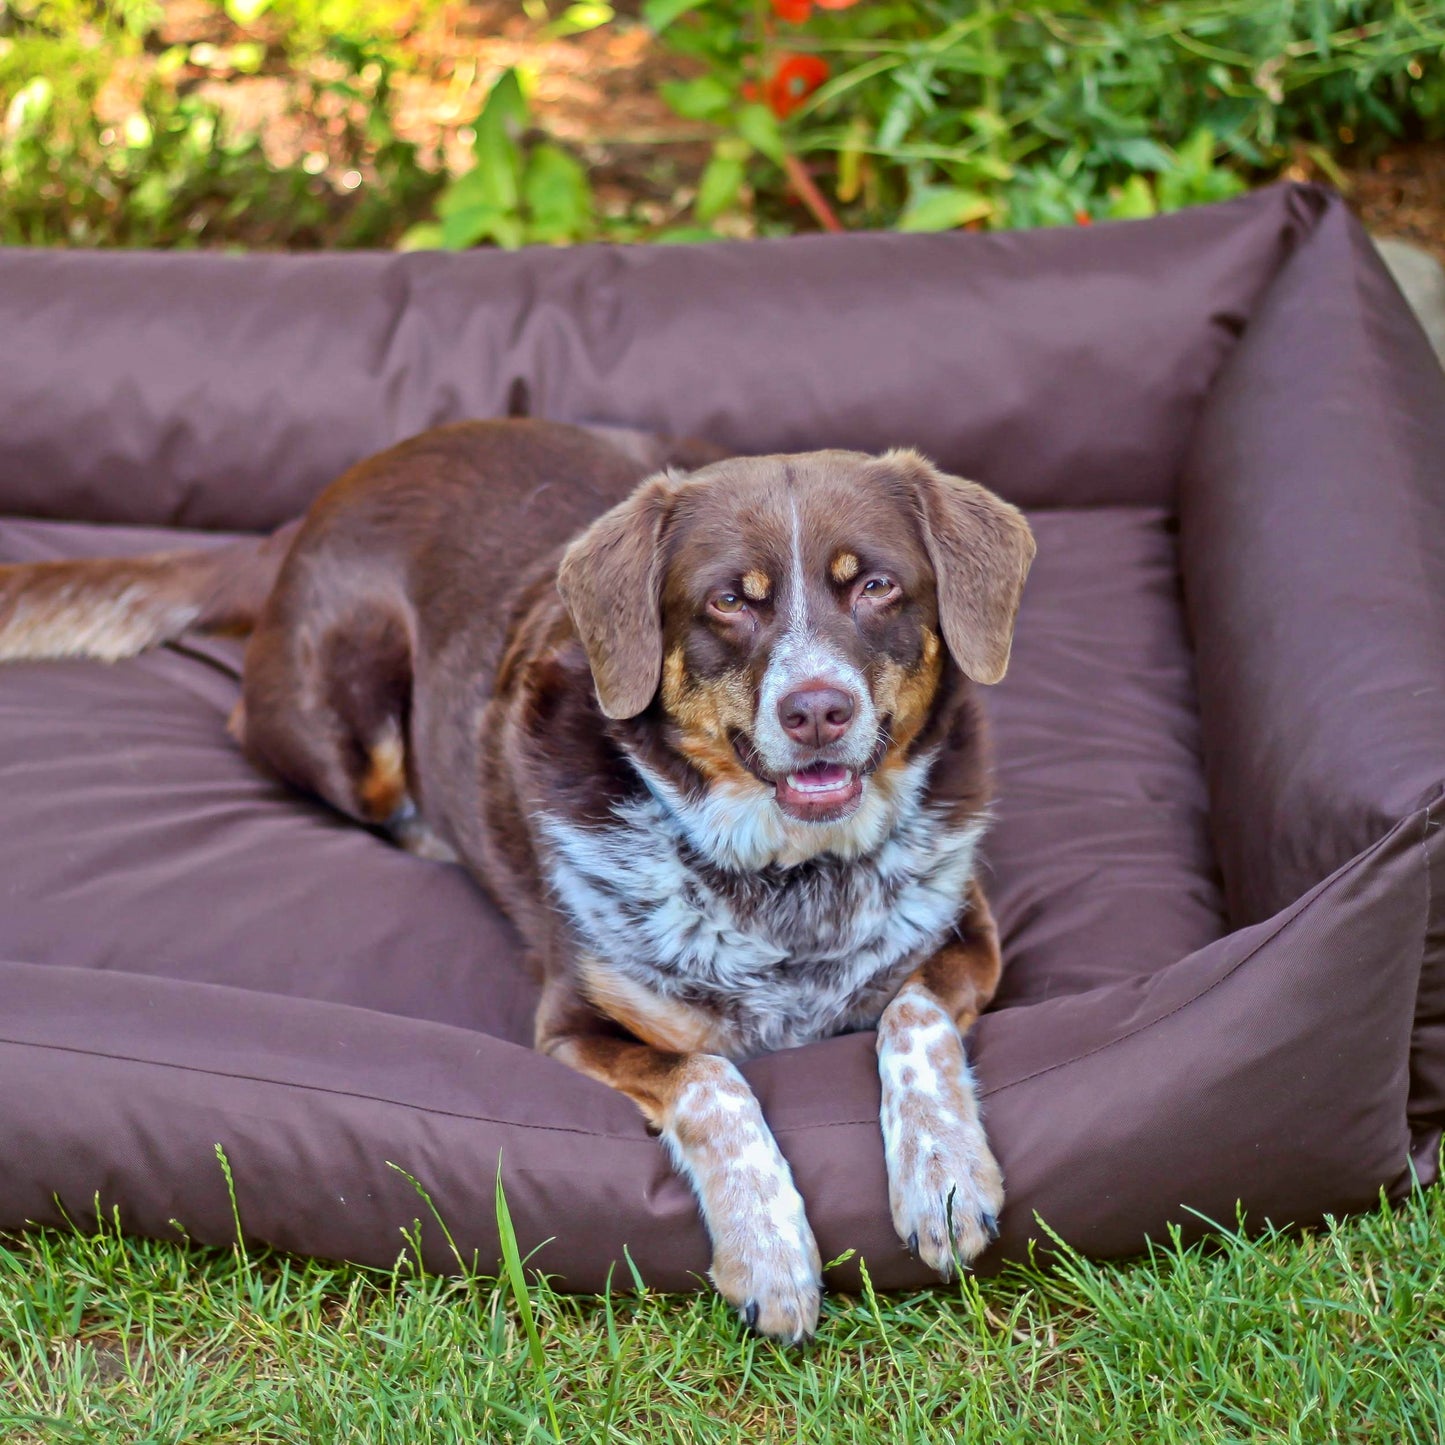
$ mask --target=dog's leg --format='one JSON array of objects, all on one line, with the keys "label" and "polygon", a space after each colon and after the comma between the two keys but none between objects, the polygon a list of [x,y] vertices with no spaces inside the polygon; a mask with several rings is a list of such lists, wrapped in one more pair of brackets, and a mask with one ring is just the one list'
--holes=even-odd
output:
[{"label": "dog's leg", "polygon": [[981,1253],[996,1235],[1003,1198],[1002,1176],[982,1129],[974,1082],[961,1037],[993,995],[1001,968],[996,926],[981,892],[975,883],[957,935],[911,975],[883,1013],[878,1028],[877,1044],[882,1092],[881,1117],[893,1222],[900,1238],[946,1279]]},{"label": "dog's leg", "polygon": [[328,615],[309,595],[296,600],[278,589],[279,598],[253,635],[246,655],[241,702],[228,727],[251,759],[299,789],[315,793],[340,812],[370,827],[403,826],[416,811],[410,791],[406,730],[412,686],[410,643],[405,619],[389,601],[347,598],[338,616]]},{"label": "dog's leg", "polygon": [[811,1336],[816,1328],[821,1294],[821,1259],[791,1172],[764,1120],[756,1099],[734,1064],[716,1054],[669,1052],[619,1036],[564,985],[546,988],[537,1022],[537,1047],[575,1069],[622,1092],[635,1103],[666,1144],[678,1168],[694,1188],[712,1244],[711,1278],[720,1292],[756,1332],[795,1344]]}]

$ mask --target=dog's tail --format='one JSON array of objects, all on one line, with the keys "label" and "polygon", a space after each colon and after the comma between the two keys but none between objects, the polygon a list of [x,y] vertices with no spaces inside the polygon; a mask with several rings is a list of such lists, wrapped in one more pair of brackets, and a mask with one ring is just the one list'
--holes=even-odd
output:
[{"label": "dog's tail", "polygon": [[188,630],[244,633],[250,630],[275,580],[299,523],[290,523],[269,537],[244,540],[206,550],[166,553],[128,559],[86,559],[0,566],[0,661],[78,658],[117,661],[173,640]]}]

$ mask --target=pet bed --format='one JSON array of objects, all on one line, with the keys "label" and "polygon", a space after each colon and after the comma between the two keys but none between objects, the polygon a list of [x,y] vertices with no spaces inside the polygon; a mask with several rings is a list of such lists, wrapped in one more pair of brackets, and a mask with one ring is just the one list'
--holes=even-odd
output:
[{"label": "pet bed", "polygon": [[[0,251],[0,560],[146,550],[280,524],[351,461],[437,422],[518,412],[699,435],[744,452],[909,444],[1029,509],[1040,543],[1007,680],[990,691],[999,798],[985,866],[1008,961],[1002,993],[969,1042],[1010,1201],[985,1269],[1026,1252],[1040,1218],[1090,1255],[1125,1255],[1176,1222],[1190,1238],[1210,1219],[1305,1223],[1435,1178],[1445,1103],[1445,376],[1369,242],[1335,197],[1288,186],[1154,221],[1028,234],[811,238],[698,247],[310,257]],[[567,1289],[596,1290],[625,1253],[656,1287],[695,1288],[709,1256],[693,1199],[628,1101],[527,1048],[532,995],[510,927],[458,868],[412,858],[251,771],[224,732],[237,691],[238,644],[195,638],[129,663],[16,664],[0,680],[0,1228],[92,1220],[97,1204],[135,1232],[221,1244],[235,1237],[222,1146],[246,1236],[284,1250],[388,1265],[418,1215],[428,1264],[445,1270],[453,1256],[406,1175],[420,1181],[464,1254],[497,1260],[492,1186],[499,1161],[521,1245]],[[925,1282],[888,1222],[872,1035],[853,1034],[745,1067],[797,1177],[825,1260],[856,1248],[882,1287]]]}]

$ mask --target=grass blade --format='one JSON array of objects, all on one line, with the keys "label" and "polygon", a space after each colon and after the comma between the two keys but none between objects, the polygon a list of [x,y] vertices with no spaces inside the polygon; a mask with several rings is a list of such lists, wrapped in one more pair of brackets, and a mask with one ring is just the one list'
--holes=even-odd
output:
[{"label": "grass blade", "polygon": [[537,1329],[516,1236],[505,1196],[499,1155],[496,1183],[496,1214],[503,1262],[507,1281],[513,1295],[527,1340],[535,1374],[542,1393],[553,1437],[560,1444],[562,1438],[559,1426],[542,1343]]}]

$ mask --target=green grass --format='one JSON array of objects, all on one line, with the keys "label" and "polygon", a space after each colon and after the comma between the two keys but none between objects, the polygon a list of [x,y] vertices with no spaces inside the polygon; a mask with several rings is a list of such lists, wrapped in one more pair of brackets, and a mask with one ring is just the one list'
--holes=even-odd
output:
[{"label": "green grass", "polygon": [[404,1263],[391,1272],[125,1238],[110,1229],[88,1236],[42,1231],[0,1242],[0,1438],[5,1444],[266,1442],[697,1441],[1046,1441],[1417,1441],[1434,1445],[1445,1437],[1445,1191],[1301,1235],[1230,1236],[1193,1248],[1165,1247],[1130,1265],[1097,1265],[1068,1255],[1051,1271],[1015,1270],[1003,1279],[907,1296],[830,1297],[815,1346],[796,1353],[747,1337],[717,1298],[648,1296],[619,1286],[606,1298],[571,1298],[531,1283],[528,1331],[508,1279],[422,1277]]}]

